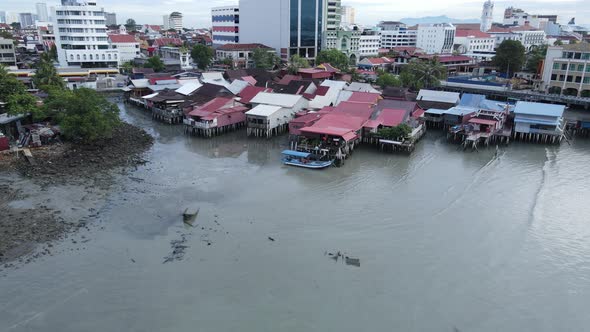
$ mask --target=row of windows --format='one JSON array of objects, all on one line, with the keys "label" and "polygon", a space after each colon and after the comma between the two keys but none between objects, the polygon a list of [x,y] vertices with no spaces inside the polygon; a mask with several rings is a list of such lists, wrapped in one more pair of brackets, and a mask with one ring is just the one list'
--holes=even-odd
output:
[{"label": "row of windows", "polygon": [[563,52],[563,58],[574,59],[582,59],[586,60],[590,59],[590,53],[571,52]]},{"label": "row of windows", "polygon": [[0,49],[13,49],[13,45],[11,44],[0,44]]},{"label": "row of windows", "polygon": [[[569,64],[569,71],[576,71],[580,72],[584,71],[584,64]],[[562,71],[568,70],[568,65],[566,64],[554,63],[553,65],[553,69],[558,70],[564,70]],[[590,72],[590,65],[587,65],[585,70],[586,72]]]},{"label": "row of windows", "polygon": [[56,15],[65,16],[104,16],[105,13],[101,11],[87,11],[89,12],[83,11],[58,11],[60,10],[56,11]]},{"label": "row of windows", "polygon": [[[103,53],[101,57],[97,54],[93,56],[92,54],[89,55],[83,54],[82,57],[78,53],[75,57],[77,61],[84,60],[107,60],[108,57],[108,60],[117,60],[118,56],[116,53],[114,54],[108,54],[108,56],[104,54]],[[74,55],[70,53],[70,61],[74,61]]]},{"label": "row of windows", "polygon": [[94,29],[90,28],[59,28],[59,32],[64,33],[106,33],[106,29],[98,28]]},{"label": "row of windows", "polygon": [[87,25],[90,24],[101,25],[105,25],[106,21],[104,20],[88,20],[70,19],[58,19],[58,24],[83,24]]},{"label": "row of windows", "polygon": [[552,79],[550,80],[563,82],[564,81],[568,82],[577,83],[590,84],[590,77],[584,77],[582,81],[582,77],[569,75],[568,76],[562,75],[552,74],[551,78]]}]

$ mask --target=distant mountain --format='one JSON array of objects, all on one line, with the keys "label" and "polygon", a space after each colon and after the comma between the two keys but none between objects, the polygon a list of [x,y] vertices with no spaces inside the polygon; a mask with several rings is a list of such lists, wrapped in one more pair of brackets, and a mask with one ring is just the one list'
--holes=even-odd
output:
[{"label": "distant mountain", "polygon": [[480,19],[460,19],[450,18],[445,15],[439,16],[430,16],[418,18],[403,18],[399,21],[411,26],[419,24],[445,23],[480,23]]}]

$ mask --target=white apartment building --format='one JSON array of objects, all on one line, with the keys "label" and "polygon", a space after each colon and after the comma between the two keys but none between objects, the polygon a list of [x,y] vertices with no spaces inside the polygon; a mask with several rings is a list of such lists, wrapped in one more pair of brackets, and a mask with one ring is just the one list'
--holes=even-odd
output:
[{"label": "white apartment building", "polygon": [[49,21],[49,17],[46,3],[36,3],[36,8],[37,20],[42,22],[46,22]]},{"label": "white apartment building", "polygon": [[170,16],[168,15],[163,15],[163,29],[165,30],[169,30],[170,28]]},{"label": "white apartment building", "polygon": [[416,46],[429,54],[443,54],[452,53],[456,28],[452,24],[446,23],[442,23],[440,24],[433,24],[419,25],[417,31],[417,39]]},{"label": "white apartment building", "polygon": [[104,9],[97,6],[96,2],[92,1],[84,2],[78,2],[75,0],[62,0],[62,5],[56,7],[52,15],[54,19],[54,31],[59,62],[62,67],[71,66],[94,67],[104,67],[117,66],[119,59],[119,53],[117,49],[111,49],[109,43],[105,24]]},{"label": "white apartment building", "polygon": [[9,66],[16,66],[16,56],[15,51],[14,44],[12,39],[5,39],[0,36],[0,65]]},{"label": "white apartment building", "polygon": [[409,47],[415,47],[417,42],[417,30],[407,28],[405,25],[391,30],[384,30],[380,31],[380,47],[390,49],[394,47],[404,46]]},{"label": "white apartment building", "polygon": [[496,48],[505,40],[517,40],[521,42],[527,51],[531,50],[535,46],[543,45],[547,43],[546,33],[541,30],[537,30],[529,26],[525,26],[521,27],[514,27],[510,28],[494,27],[487,32],[495,39]]},{"label": "white apartment building", "polygon": [[212,25],[212,40],[214,45],[234,44],[239,43],[239,24],[240,20],[239,13],[239,6],[225,6],[223,7],[215,7],[211,9]]},{"label": "white apartment building", "polygon": [[490,34],[476,30],[469,30],[457,29],[455,35],[454,48],[458,53],[469,56],[481,61],[490,61],[495,54],[495,39]]},{"label": "white apartment building", "polygon": [[356,14],[355,8],[350,6],[342,6],[341,9],[341,23],[346,26],[347,25],[352,25],[356,24],[355,18]]},{"label": "white apartment building", "polygon": [[333,31],[338,30],[342,21],[341,19],[342,11],[341,0],[329,0],[324,2],[322,5],[326,7],[324,18],[325,26],[324,31]]},{"label": "white apartment building", "polygon": [[358,51],[360,55],[360,58],[367,57],[377,56],[379,54],[379,50],[381,45],[381,36],[378,34],[362,34],[359,39],[359,46]]},{"label": "white apartment building", "polygon": [[183,25],[183,15],[179,12],[172,12],[169,16],[169,28],[175,29],[177,31],[182,31]]},{"label": "white apartment building", "polygon": [[140,56],[140,50],[139,43],[133,35],[121,34],[112,34],[108,36],[110,44],[110,48],[118,50],[119,54],[119,66],[126,62],[131,61]]}]

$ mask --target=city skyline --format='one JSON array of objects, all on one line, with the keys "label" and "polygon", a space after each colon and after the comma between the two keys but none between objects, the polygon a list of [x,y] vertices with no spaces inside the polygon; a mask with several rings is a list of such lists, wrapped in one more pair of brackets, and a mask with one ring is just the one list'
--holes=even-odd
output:
[{"label": "city skyline", "polygon": [[[484,0],[448,0],[444,3],[434,0],[425,0],[392,5],[389,0],[349,0],[343,1],[343,5],[355,7],[356,11],[356,20],[358,24],[367,25],[374,25],[383,20],[399,20],[406,17],[417,17],[445,15],[454,19],[470,19],[479,20]],[[211,26],[210,8],[218,6],[236,5],[240,0],[214,0],[208,1],[196,0],[166,0],[155,2],[146,7],[144,1],[138,0],[130,0],[123,2],[112,0],[98,0],[98,5],[105,8],[106,12],[117,12],[118,23],[124,23],[129,17],[135,19],[137,23],[162,24],[162,13],[178,11],[183,14],[185,27],[206,28]],[[560,23],[566,24],[572,17],[576,17],[577,24],[590,25],[590,6],[584,6],[584,0],[539,0],[537,1],[495,1],[494,22],[502,22],[504,9],[511,6],[523,9],[531,14],[555,14],[559,16]],[[13,13],[34,12],[38,0],[4,0],[0,10]],[[47,7],[57,5],[60,1],[46,1]],[[205,4],[202,9],[194,9],[200,3]]]}]

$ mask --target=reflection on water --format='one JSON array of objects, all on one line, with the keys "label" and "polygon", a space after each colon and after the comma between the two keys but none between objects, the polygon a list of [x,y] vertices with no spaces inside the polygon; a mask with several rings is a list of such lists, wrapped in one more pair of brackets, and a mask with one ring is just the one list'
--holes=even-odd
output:
[{"label": "reflection on water", "polygon": [[[590,228],[587,217],[590,213],[590,180],[584,167],[590,163],[590,141],[581,139],[559,146],[516,143],[467,153],[446,142],[443,134],[430,131],[411,156],[385,153],[370,147],[359,148],[343,167],[318,171],[282,166],[279,153],[287,146],[286,136],[267,140],[247,139],[243,131],[209,139],[183,136],[182,127],[154,123],[145,111],[129,108],[122,111],[123,118],[147,129],[158,139],[147,157],[151,162],[132,173],[134,179],[120,178],[121,187],[114,188],[100,213],[99,228],[88,236],[84,251],[70,251],[70,243],[59,244],[60,254],[6,273],[0,283],[0,330],[17,331],[43,330],[54,331],[122,330],[211,331],[454,331],[585,331],[590,324],[588,309],[590,294]],[[185,260],[162,265],[162,258],[170,254],[170,242],[187,236]],[[344,251],[362,260],[360,268],[333,263],[324,252]],[[201,208],[195,228],[185,229],[179,214],[193,203]]]}]

